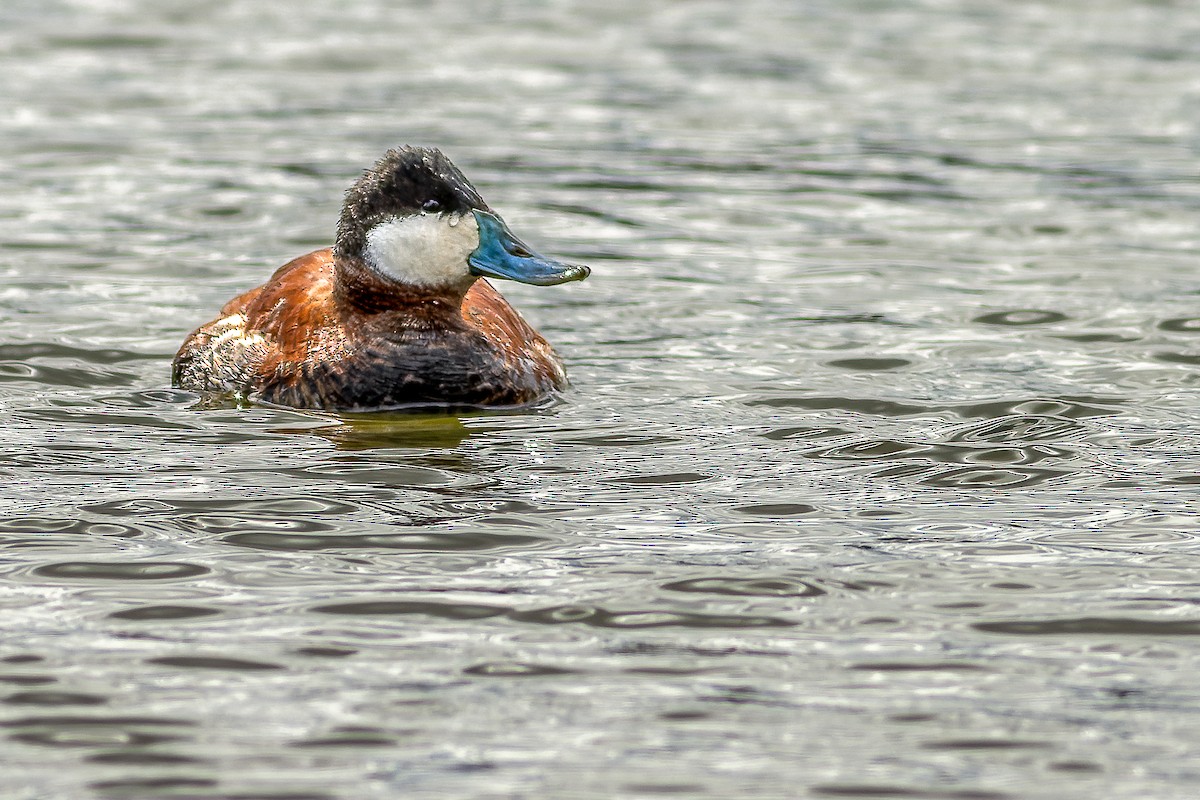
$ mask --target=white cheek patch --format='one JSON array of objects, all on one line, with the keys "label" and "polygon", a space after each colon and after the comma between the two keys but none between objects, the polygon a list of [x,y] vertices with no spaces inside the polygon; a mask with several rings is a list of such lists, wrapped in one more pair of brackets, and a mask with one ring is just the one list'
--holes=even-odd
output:
[{"label": "white cheek patch", "polygon": [[396,219],[381,223],[368,232],[364,256],[368,264],[379,273],[400,283],[430,288],[461,284],[470,278],[468,258],[479,245],[479,226],[472,213],[461,216],[447,216],[436,214],[424,214]]}]

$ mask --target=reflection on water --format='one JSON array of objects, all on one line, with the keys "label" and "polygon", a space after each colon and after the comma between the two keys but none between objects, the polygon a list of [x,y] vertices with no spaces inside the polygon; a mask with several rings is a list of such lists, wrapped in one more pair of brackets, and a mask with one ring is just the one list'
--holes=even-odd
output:
[{"label": "reflection on water", "polygon": [[454,450],[472,434],[460,418],[452,414],[396,414],[346,415],[319,427],[293,428],[279,428],[276,432],[319,436],[326,439],[339,449],[351,451],[391,448],[434,449]]},{"label": "reflection on water", "polygon": [[[1171,2],[719,3],[314,4],[11,0],[0,7],[0,181],[0,556],[5,635],[0,646],[0,793],[7,797],[189,798],[602,797],[1188,798],[1194,791],[1197,638],[1197,338],[1195,102],[1200,17]],[[287,259],[330,243],[343,188],[385,148],[408,142],[441,145],[510,219],[550,251],[595,267],[591,280],[569,293],[501,287],[563,353],[575,385],[559,404],[519,413],[332,415],[211,402],[168,388],[170,356],[188,331]]]}]

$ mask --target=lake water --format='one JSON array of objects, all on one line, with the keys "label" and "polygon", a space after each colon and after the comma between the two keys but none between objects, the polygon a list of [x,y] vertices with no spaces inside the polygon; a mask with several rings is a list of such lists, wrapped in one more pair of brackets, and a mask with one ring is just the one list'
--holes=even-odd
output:
[{"label": "lake water", "polygon": [[[744,0],[438,3],[133,0],[6,0],[0,8],[0,601],[0,787],[5,798],[379,799],[388,798],[1192,798],[1200,778],[1200,418],[1200,182],[1200,15],[1187,0]],[[196,396],[169,388],[170,358],[186,333],[286,260],[330,243],[343,189],[386,148],[406,143],[441,146],[531,245],[595,269],[582,285],[501,288],[562,352],[575,385],[556,406],[528,413],[345,417],[257,408],[195,408]]]}]

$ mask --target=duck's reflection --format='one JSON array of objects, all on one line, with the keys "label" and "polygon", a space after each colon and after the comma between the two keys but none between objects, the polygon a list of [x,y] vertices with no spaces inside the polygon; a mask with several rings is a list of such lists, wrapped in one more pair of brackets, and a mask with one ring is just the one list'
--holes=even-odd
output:
[{"label": "duck's reflection", "polygon": [[312,435],[326,439],[339,450],[358,451],[377,449],[404,448],[451,450],[460,446],[474,431],[463,423],[469,416],[441,413],[373,413],[360,415],[346,414],[328,418],[330,424],[311,427],[275,429],[279,433]]}]

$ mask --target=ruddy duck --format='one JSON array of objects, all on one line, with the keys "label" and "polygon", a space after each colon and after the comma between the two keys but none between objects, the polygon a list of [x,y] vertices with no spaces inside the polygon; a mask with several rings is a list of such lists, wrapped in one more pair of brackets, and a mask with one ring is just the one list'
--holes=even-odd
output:
[{"label": "ruddy duck", "polygon": [[173,385],[204,393],[225,393],[277,405],[328,410],[361,411],[420,406],[467,407],[511,406],[531,403],[566,385],[566,373],[556,352],[483,277],[508,279],[541,286],[587,278],[589,268],[548,260],[522,243],[446,156],[436,149],[408,147],[389,151],[346,192],[333,248],[314,251],[279,268],[266,284],[236,297],[223,307],[218,318],[190,334],[173,361]]}]

